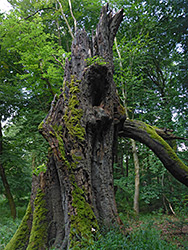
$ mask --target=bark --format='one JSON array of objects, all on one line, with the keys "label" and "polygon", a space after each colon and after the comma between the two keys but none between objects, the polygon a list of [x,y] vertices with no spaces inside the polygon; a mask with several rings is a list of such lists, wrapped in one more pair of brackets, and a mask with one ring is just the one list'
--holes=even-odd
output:
[{"label": "bark", "polygon": [[[119,135],[122,136],[134,139],[144,144],[150,148],[158,157],[161,161],[166,169],[179,181],[185,185],[188,186],[188,168],[178,157],[174,151],[164,139],[162,138],[163,134],[158,128],[150,126],[143,122],[134,120],[126,120],[123,125],[120,131],[119,130]],[[163,137],[166,138],[166,135]]]},{"label": "bark", "polygon": [[[113,179],[113,165],[118,129],[125,119],[121,113],[122,111],[116,91],[116,87],[113,78],[113,56],[112,47],[115,36],[123,17],[123,10],[121,10],[113,16],[111,12],[108,12],[108,4],[101,9],[101,14],[95,34],[90,41],[84,29],[76,32],[71,51],[72,55],[71,60],[66,60],[63,90],[59,97],[55,96],[48,115],[40,125],[39,130],[49,143],[51,150],[49,154],[49,159],[46,172],[41,173],[37,176],[33,175],[31,199],[26,218],[22,221],[21,228],[27,228],[25,239],[23,230],[19,229],[12,240],[7,244],[6,250],[23,249],[46,249],[53,245],[62,249],[83,249],[91,243],[94,235],[101,225],[109,225],[114,222],[118,224],[119,220],[114,196]],[[89,65],[87,60],[89,57],[98,58]],[[24,242],[20,248],[20,243],[24,238]]]},{"label": "bark", "polygon": [[[11,215],[14,220],[16,217],[16,208],[15,204],[10,188],[8,181],[6,177],[5,171],[3,165],[1,161],[0,162],[0,174],[4,188],[5,188],[5,193],[7,200],[8,200],[11,212]],[[1,157],[3,152],[2,137],[3,139],[2,133],[1,120],[0,122],[0,155]]]},{"label": "bark", "polygon": [[135,140],[131,139],[132,149],[134,163],[135,169],[135,186],[134,199],[134,203],[133,208],[137,215],[139,214],[139,197],[140,178],[139,171],[140,167],[139,166],[139,162],[138,155],[136,149],[136,145]]}]

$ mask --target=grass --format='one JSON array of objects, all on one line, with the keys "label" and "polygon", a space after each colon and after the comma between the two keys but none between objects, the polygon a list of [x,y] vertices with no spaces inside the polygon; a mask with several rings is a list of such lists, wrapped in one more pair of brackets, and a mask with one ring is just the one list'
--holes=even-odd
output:
[{"label": "grass", "polygon": [[118,228],[112,228],[104,230],[98,237],[98,240],[91,246],[86,249],[89,250],[177,250],[178,248],[174,245],[169,243],[165,240],[161,239],[160,231],[159,231],[149,223],[147,224],[141,225],[138,227],[133,229],[127,234],[122,233]]},{"label": "grass", "polygon": [[26,206],[20,206],[22,207],[17,206],[17,219],[14,221],[10,216],[10,210],[6,200],[1,196],[0,199],[0,250],[3,250],[14,234],[18,227],[21,221],[21,220],[25,213]]},{"label": "grass", "polygon": [[[104,228],[96,235],[94,243],[83,250],[86,250],[154,250],[176,250],[181,249],[188,250],[188,243],[187,239],[188,233],[188,226],[186,221],[188,218],[186,217],[182,223],[181,218],[175,218],[172,216],[151,214],[143,215],[139,217],[130,216],[128,217],[120,213],[121,218],[124,223],[124,227],[120,229],[114,226],[108,228]],[[8,205],[5,200],[0,198],[0,250],[4,249],[6,245],[12,237],[18,227],[25,212],[26,207],[17,207],[17,211],[18,217],[15,221],[10,217],[10,213]],[[180,224],[177,222],[180,221]]]}]

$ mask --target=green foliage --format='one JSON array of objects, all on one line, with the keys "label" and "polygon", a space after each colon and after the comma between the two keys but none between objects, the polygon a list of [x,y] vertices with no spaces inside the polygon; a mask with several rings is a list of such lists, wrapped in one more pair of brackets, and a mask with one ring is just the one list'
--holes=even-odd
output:
[{"label": "green foliage", "polygon": [[[38,111],[35,108],[35,103],[29,110],[28,106],[26,110],[19,111],[25,116],[21,117],[18,117],[10,123],[5,125],[7,126],[4,128],[3,147],[3,153],[0,159],[5,169],[8,181],[9,181],[12,192],[16,199],[21,200],[29,198],[30,193],[31,189],[31,184],[32,168],[39,166],[46,161],[47,150],[48,146],[46,141],[43,138],[38,132],[38,125],[44,116],[44,112]],[[2,183],[0,179],[0,186],[3,193]],[[28,104],[29,107],[32,104]]]},{"label": "green foliage", "polygon": [[0,249],[4,249],[5,247],[12,237],[17,229],[21,221],[21,220],[25,213],[26,207],[22,205],[21,207],[20,204],[17,204],[17,217],[15,221],[14,222],[11,216],[10,218],[10,212],[8,206],[8,204],[4,196],[0,195]]},{"label": "green foliage", "polygon": [[17,219],[13,222],[10,218],[6,218],[6,221],[5,219],[3,224],[1,221],[0,226],[0,249],[5,249],[5,247],[12,237],[13,236],[21,221],[20,219]]},{"label": "green foliage", "polygon": [[[124,6],[125,17],[117,36],[118,47],[121,57],[117,54],[117,48],[114,45],[115,73],[114,77],[122,103],[128,108],[129,117],[132,118],[142,120],[162,128],[167,127],[173,129],[175,134],[186,137],[187,118],[187,101],[184,100],[188,90],[184,83],[187,82],[184,72],[184,58],[188,58],[187,49],[183,37],[188,35],[185,29],[185,15],[187,8],[183,1],[145,1],[120,1],[110,1],[116,9]],[[147,148],[139,144],[138,149],[138,154],[140,166],[140,207],[141,211],[147,211],[160,209],[164,212],[171,212],[170,205],[175,209],[180,207],[187,191],[185,187],[172,178],[170,176],[159,161]],[[123,146],[122,144],[119,150],[124,151],[127,156],[123,166],[124,172],[128,170],[128,176],[120,175],[115,172],[116,198],[120,211],[124,211],[129,212],[133,205],[134,185],[134,166],[132,156],[132,152],[128,150],[126,146],[127,140]],[[186,149],[182,152],[178,152],[181,157],[187,159]],[[177,49],[178,43],[182,50]],[[178,145],[184,145],[188,145],[186,142]]]},{"label": "green foliage", "polygon": [[154,249],[166,250],[177,249],[176,247],[172,245],[161,239],[160,238],[160,231],[159,231],[151,226],[151,224],[147,224],[143,226],[142,226],[136,230],[135,230],[126,236],[116,228],[112,228],[107,230],[108,231],[104,230],[101,235],[98,235],[98,239],[95,243],[94,245],[90,246],[86,249],[100,250],[105,249],[105,250],[128,249],[132,250],[139,249],[147,250]]},{"label": "green foliage", "polygon": [[9,250],[14,249],[23,249],[25,246],[29,238],[29,228],[28,221],[30,217],[32,212],[31,207],[31,205],[29,204],[24,217],[23,217],[22,221],[13,237],[12,238],[5,248],[5,249]]},{"label": "green foliage", "polygon": [[33,170],[33,174],[35,174],[36,176],[40,176],[38,175],[42,172],[45,173],[47,169],[47,168],[46,164],[42,163],[44,164],[38,166],[34,169]]}]

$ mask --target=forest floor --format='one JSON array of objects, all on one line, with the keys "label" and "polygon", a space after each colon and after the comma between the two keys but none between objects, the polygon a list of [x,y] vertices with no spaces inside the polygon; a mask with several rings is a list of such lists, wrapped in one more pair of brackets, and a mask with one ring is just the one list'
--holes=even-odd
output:
[{"label": "forest floor", "polygon": [[164,222],[156,226],[161,230],[162,238],[163,238],[170,242],[174,242],[180,249],[188,249],[188,218],[182,217],[181,217],[170,216],[166,217],[166,222]]},{"label": "forest floor", "polygon": [[141,216],[135,220],[133,218],[128,224],[132,226],[128,228],[129,233],[139,228],[143,225],[156,228],[156,229],[160,231],[161,239],[162,239],[177,246],[179,250],[180,249],[188,250],[188,216],[182,216],[166,215],[164,214],[160,215],[156,215],[146,214],[148,215]]},{"label": "forest floor", "polygon": [[[122,241],[122,245],[124,241],[127,245],[129,243],[126,238],[136,242],[134,245],[132,242],[132,248],[123,247],[120,249],[139,249],[138,247],[144,242],[142,249],[153,250],[163,249],[167,250],[171,249],[171,243],[174,246],[173,249],[184,250],[188,250],[188,215],[186,214],[179,216],[166,215],[161,213],[155,214],[150,213],[142,215],[142,214],[138,217],[125,215],[125,213],[121,213],[120,217],[122,220],[124,225],[122,229],[123,229],[125,238]],[[8,205],[3,201],[0,200],[0,250],[3,250],[13,235],[20,223],[23,216],[25,212],[26,206],[17,207],[17,211],[18,217],[14,222],[10,216]],[[101,248],[102,243],[98,244],[100,247],[95,248],[91,248],[96,250],[101,249],[110,250],[114,249],[118,250],[118,248],[112,248],[112,245],[116,239],[118,246],[120,244],[119,239],[120,236],[114,235],[114,232],[108,234],[106,238],[104,238],[104,246],[105,247]],[[166,242],[166,245],[164,245],[160,248],[153,245],[156,241],[159,241],[162,240]],[[165,247],[167,244],[167,248]]]}]

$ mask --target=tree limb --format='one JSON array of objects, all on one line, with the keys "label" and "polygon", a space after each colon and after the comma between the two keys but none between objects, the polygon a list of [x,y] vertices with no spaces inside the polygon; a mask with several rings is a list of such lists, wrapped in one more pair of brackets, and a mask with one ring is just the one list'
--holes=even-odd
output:
[{"label": "tree limb", "polygon": [[63,69],[65,69],[65,65],[64,67],[63,63],[60,62],[55,56],[56,55],[52,55],[55,60],[55,61],[59,63]]},{"label": "tree limb", "polygon": [[174,140],[179,139],[184,140],[188,140],[188,138],[177,136],[171,133],[172,131],[172,130],[165,128],[161,129],[159,128],[154,129],[156,130],[157,134],[163,138],[163,139],[168,140]]},{"label": "tree limb", "polygon": [[150,148],[157,156],[161,161],[166,169],[179,181],[185,185],[188,186],[188,168],[178,157],[174,151],[170,146],[159,134],[156,130],[158,130],[156,128],[145,123],[141,121],[131,120],[127,119],[124,123],[121,130],[119,131],[119,135],[125,137],[131,138],[136,140],[144,144]]},{"label": "tree limb", "polygon": [[50,10],[54,8],[43,8],[41,9],[40,9],[36,11],[30,15],[24,18],[24,20],[26,20],[32,17],[38,13],[38,12],[46,10]]},{"label": "tree limb", "polygon": [[58,0],[57,1],[60,7],[60,10],[66,23],[70,34],[73,39],[74,39],[74,36],[71,28],[66,17],[64,13],[63,8],[60,1]]},{"label": "tree limb", "polygon": [[72,8],[71,0],[68,0],[70,9],[71,15],[74,21],[74,28],[76,33],[77,27],[77,23],[76,18],[75,18],[73,13]]}]

